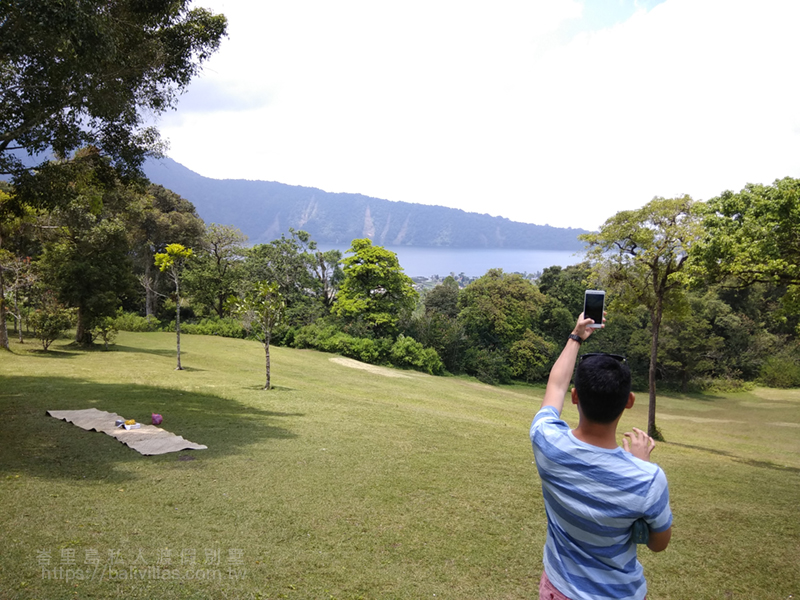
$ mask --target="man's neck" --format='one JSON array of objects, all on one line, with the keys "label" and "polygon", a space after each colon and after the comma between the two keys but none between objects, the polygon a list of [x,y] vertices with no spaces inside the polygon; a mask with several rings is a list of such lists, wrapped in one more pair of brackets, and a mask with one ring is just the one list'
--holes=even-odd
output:
[{"label": "man's neck", "polygon": [[617,422],[606,424],[593,423],[581,418],[578,427],[571,431],[577,439],[585,443],[605,449],[616,449],[618,446],[616,439]]}]

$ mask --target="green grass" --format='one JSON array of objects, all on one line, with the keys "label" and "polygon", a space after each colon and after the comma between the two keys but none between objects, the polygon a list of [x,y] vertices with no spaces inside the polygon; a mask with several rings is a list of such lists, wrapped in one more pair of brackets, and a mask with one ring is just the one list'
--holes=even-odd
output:
[{"label": "green grass", "polygon": [[[536,597],[546,526],[540,490],[527,431],[543,392],[542,387],[516,386],[493,388],[465,378],[437,378],[410,371],[371,372],[341,365],[319,352],[273,348],[273,391],[263,392],[263,350],[256,342],[200,336],[182,336],[184,371],[174,371],[174,334],[121,332],[112,351],[81,351],[59,341],[45,354],[28,343],[0,356],[0,598],[291,598],[300,599],[455,598],[510,599]],[[667,439],[653,454],[669,476],[675,520],[672,545],[659,555],[639,550],[649,581],[649,599],[758,599],[800,597],[800,390],[756,390],[748,393],[659,397],[659,425]],[[165,416],[162,427],[209,448],[146,458],[102,433],[88,432],[45,415],[46,410],[94,407],[146,422],[153,411]],[[624,418],[622,428],[646,424],[646,392]],[[570,404],[564,417],[573,424],[577,414]],[[98,569],[85,563],[87,555],[98,559]],[[86,579],[74,580],[78,568]]]}]

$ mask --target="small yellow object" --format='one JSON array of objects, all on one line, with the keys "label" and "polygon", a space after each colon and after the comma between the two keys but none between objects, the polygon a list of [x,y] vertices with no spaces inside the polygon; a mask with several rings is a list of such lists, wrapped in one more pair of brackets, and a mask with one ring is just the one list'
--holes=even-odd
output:
[{"label": "small yellow object", "polygon": [[136,423],[137,422],[133,419],[130,419],[125,421],[125,425],[132,425]]}]

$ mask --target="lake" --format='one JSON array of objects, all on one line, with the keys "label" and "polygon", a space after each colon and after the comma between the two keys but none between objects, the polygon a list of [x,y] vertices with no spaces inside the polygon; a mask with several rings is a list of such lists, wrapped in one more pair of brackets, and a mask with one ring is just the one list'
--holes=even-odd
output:
[{"label": "lake", "polygon": [[[444,277],[452,273],[457,274],[463,273],[471,278],[483,275],[491,268],[500,268],[507,272],[513,272],[533,274],[551,266],[559,266],[564,267],[582,262],[586,255],[579,251],[493,249],[432,248],[400,246],[385,246],[385,248],[396,253],[400,264],[406,274],[412,277],[422,276],[429,277],[436,275]],[[327,250],[335,247],[331,245],[319,244],[320,249]],[[346,257],[346,249],[339,248]]]}]

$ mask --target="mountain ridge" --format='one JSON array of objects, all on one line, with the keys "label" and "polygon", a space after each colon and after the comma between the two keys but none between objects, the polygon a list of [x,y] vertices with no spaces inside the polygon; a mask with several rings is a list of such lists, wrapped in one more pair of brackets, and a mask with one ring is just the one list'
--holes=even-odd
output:
[{"label": "mountain ridge", "polygon": [[587,230],[521,223],[506,218],[468,212],[460,209],[375,198],[356,193],[334,193],[314,188],[261,180],[215,179],[205,177],[169,158],[147,160],[143,170],[151,181],[170,189],[193,203],[204,221],[237,227],[254,243],[266,243],[288,232],[289,228],[306,230],[317,243],[343,246],[358,238],[371,238],[375,244],[389,246],[562,250],[581,250],[585,246],[577,237]]}]

